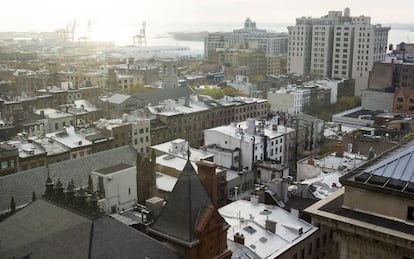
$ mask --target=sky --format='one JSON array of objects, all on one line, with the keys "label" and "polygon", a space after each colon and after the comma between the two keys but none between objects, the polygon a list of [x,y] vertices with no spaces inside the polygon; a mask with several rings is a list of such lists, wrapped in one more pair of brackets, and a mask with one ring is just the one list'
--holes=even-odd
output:
[{"label": "sky", "polygon": [[330,10],[342,10],[346,7],[350,7],[352,16],[366,15],[372,17],[372,22],[385,24],[396,23],[414,23],[414,17],[411,12],[414,8],[414,1],[408,0],[401,0],[395,5],[392,1],[378,0],[347,0],[343,1],[329,0],[290,0],[286,1],[276,0],[155,0],[72,0],[68,1],[46,0],[13,0],[2,4],[0,18],[0,31],[53,31],[64,26],[76,18],[78,31],[86,31],[87,20],[92,20],[92,29],[98,38],[104,37],[105,31],[121,34],[131,30],[124,27],[133,26],[138,30],[143,20],[147,21],[147,30],[160,32],[202,30],[214,31],[227,28],[219,26],[230,23],[239,24],[236,28],[242,27],[245,18],[249,17],[256,22],[258,27],[262,28],[261,24],[281,24],[285,26],[295,24],[295,18],[305,16],[319,17],[325,15]]}]

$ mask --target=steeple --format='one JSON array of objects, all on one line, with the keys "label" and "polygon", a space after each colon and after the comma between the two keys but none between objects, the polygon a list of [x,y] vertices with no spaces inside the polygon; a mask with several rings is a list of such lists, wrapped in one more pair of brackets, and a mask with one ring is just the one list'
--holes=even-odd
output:
[{"label": "steeple", "polygon": [[[166,204],[162,210],[160,215],[154,224],[149,228],[149,232],[161,239],[163,239],[184,250],[187,258],[199,258],[204,255],[207,258],[231,258],[231,252],[227,248],[226,242],[227,230],[227,224],[214,206],[205,188],[190,161],[190,153],[188,149],[187,154],[187,161],[170,195]],[[218,237],[214,242],[207,243],[203,241],[207,235],[214,235]],[[215,248],[211,250],[211,245]],[[204,253],[209,250],[209,254]]]},{"label": "steeple", "polygon": [[48,176],[45,184],[46,188],[45,196],[50,198],[51,197],[54,195],[54,183],[49,174],[49,170],[48,172]]}]

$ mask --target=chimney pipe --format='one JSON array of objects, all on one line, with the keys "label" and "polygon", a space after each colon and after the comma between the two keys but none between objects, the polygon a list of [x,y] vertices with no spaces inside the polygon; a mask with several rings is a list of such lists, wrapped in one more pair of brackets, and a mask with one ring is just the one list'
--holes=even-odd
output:
[{"label": "chimney pipe", "polygon": [[239,244],[244,245],[245,243],[245,238],[243,234],[239,234],[238,231],[234,236],[234,242],[238,243]]},{"label": "chimney pipe", "polygon": [[277,223],[274,221],[273,221],[266,219],[265,224],[265,226],[266,230],[267,230],[275,234],[276,232],[276,227]]}]

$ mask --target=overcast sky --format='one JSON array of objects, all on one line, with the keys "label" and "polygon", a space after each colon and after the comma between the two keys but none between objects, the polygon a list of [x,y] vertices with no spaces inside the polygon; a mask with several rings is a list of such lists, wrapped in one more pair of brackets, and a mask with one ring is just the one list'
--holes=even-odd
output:
[{"label": "overcast sky", "polygon": [[381,0],[348,0],[344,1],[328,0],[289,0],[285,1],[273,0],[180,0],[101,0],[97,1],[83,0],[13,0],[1,5],[0,30],[36,31],[49,30],[64,26],[67,22],[76,18],[80,20],[91,19],[93,24],[116,24],[120,26],[141,23],[144,19],[150,24],[166,25],[194,23],[203,24],[235,22],[242,23],[246,17],[250,17],[258,23],[273,23],[294,24],[296,17],[307,16],[319,17],[326,14],[330,10],[342,10],[346,7],[350,7],[352,16],[363,15],[372,16],[372,21],[376,23],[414,23],[414,17],[412,13],[414,9],[414,1],[404,0],[397,2]]}]

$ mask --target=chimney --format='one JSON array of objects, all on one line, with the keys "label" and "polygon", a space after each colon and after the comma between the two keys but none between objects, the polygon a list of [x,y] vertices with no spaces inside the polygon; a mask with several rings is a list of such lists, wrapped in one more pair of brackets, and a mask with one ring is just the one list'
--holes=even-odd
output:
[{"label": "chimney", "polygon": [[276,227],[277,223],[274,221],[266,219],[265,224],[265,226],[266,230],[267,230],[275,234],[276,232]]},{"label": "chimney", "polygon": [[216,175],[216,169],[217,165],[215,163],[208,161],[198,161],[197,163],[198,169],[198,173],[199,177],[211,199],[216,207],[218,207],[218,194],[217,196],[218,190]]},{"label": "chimney", "polygon": [[245,243],[245,238],[243,234],[239,234],[238,231],[234,236],[234,242],[238,243],[239,244],[244,245]]},{"label": "chimney", "polygon": [[344,155],[344,147],[341,142],[338,142],[336,146],[336,157],[343,157]]}]

